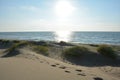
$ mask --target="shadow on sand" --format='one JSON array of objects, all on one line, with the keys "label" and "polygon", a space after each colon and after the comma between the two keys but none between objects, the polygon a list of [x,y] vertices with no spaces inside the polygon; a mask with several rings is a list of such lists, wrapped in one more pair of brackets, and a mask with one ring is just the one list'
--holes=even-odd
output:
[{"label": "shadow on sand", "polygon": [[5,53],[2,57],[2,58],[9,57],[13,57],[19,55],[21,53],[17,50],[13,50],[15,51],[9,52],[5,51]]},{"label": "shadow on sand", "polygon": [[91,52],[93,53],[85,54],[84,56],[80,57],[66,57],[65,59],[71,63],[77,65],[79,65],[89,67],[94,67],[107,66],[111,66],[120,67],[120,60],[116,60],[105,57],[99,54],[95,53]]}]

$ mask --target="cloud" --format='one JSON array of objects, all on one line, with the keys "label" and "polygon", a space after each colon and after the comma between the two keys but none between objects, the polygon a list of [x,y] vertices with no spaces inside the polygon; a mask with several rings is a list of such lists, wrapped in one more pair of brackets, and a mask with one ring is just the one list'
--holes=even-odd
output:
[{"label": "cloud", "polygon": [[21,6],[20,9],[26,10],[35,11],[39,10],[39,8],[35,6]]},{"label": "cloud", "polygon": [[40,8],[35,6],[7,6],[9,7],[4,8],[9,10],[11,11],[15,10],[14,11],[18,10],[22,10],[33,11],[40,11]]}]

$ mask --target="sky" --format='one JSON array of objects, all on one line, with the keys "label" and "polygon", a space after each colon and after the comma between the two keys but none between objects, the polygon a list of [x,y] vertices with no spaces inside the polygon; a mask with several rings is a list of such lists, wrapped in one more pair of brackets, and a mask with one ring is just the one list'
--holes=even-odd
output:
[{"label": "sky", "polygon": [[59,31],[57,30],[66,31],[120,31],[120,0],[0,0],[0,32],[6,32],[29,31]]}]

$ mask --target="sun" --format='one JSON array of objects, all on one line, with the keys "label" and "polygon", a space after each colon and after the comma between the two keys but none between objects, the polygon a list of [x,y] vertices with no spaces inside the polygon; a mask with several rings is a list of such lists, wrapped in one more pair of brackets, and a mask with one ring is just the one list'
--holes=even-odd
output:
[{"label": "sun", "polygon": [[74,10],[74,8],[72,4],[71,4],[69,0],[60,0],[56,2],[55,8],[55,12],[58,17],[67,17],[71,15]]}]

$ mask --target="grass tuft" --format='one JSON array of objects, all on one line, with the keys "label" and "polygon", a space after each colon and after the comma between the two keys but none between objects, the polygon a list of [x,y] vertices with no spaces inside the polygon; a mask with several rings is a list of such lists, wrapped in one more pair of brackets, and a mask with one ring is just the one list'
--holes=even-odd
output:
[{"label": "grass tuft", "polygon": [[79,46],[75,46],[71,48],[69,48],[64,50],[62,55],[65,57],[69,56],[74,57],[81,57],[84,53],[88,53],[88,49],[84,47]]},{"label": "grass tuft", "polygon": [[10,52],[12,52],[18,48],[22,47],[23,46],[31,44],[30,43],[26,41],[21,41],[21,42],[13,44],[13,45],[5,51]]},{"label": "grass tuft", "polygon": [[116,58],[116,56],[115,52],[111,46],[105,45],[100,45],[97,50],[99,53],[107,57],[114,59]]},{"label": "grass tuft", "polygon": [[33,46],[33,50],[36,51],[36,52],[46,56],[48,56],[48,47],[46,46]]}]

